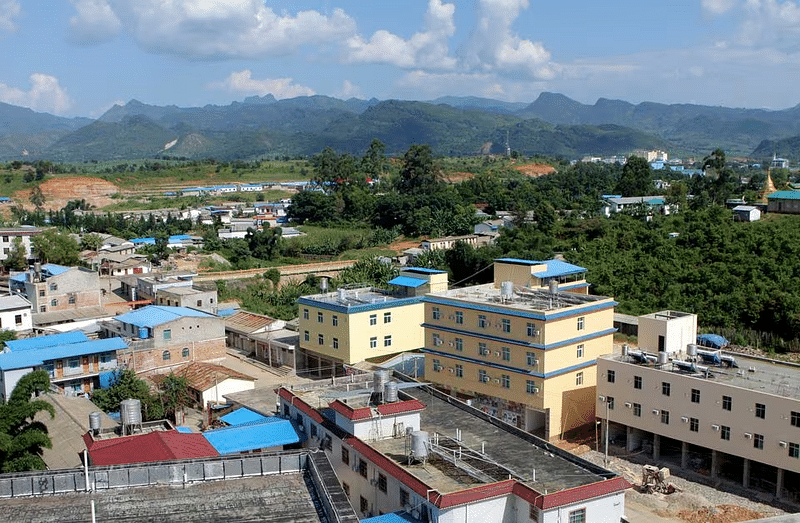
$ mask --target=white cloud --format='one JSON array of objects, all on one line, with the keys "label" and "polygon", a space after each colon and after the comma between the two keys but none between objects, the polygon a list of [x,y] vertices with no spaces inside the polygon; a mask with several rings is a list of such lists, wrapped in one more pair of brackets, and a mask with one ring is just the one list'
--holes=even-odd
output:
[{"label": "white cloud", "polygon": [[74,43],[86,45],[94,45],[111,40],[118,35],[121,28],[121,23],[106,0],[70,0],[78,14],[70,18],[68,36],[69,40]]},{"label": "white cloud", "polygon": [[341,90],[337,94],[336,96],[341,99],[347,99],[351,98],[364,99],[364,95],[361,90],[359,86],[352,83],[349,80],[345,79],[342,84]]},{"label": "white cloud", "polygon": [[742,24],[741,44],[757,46],[773,46],[783,49],[796,49],[800,46],[798,40],[800,36],[800,3],[792,0],[781,1],[777,0],[746,0],[744,4],[744,20]]},{"label": "white cloud", "polygon": [[7,32],[12,32],[16,31],[17,27],[14,20],[21,12],[20,4],[15,0],[0,0],[0,31]]},{"label": "white cloud", "polygon": [[[355,33],[355,23],[342,9],[335,9],[329,17],[313,10],[301,11],[294,15],[285,13],[277,14],[261,0],[73,0],[78,14],[70,20],[72,38],[83,43],[100,42],[120,32],[128,33],[138,45],[149,52],[177,55],[189,59],[211,59],[244,58],[290,54],[305,44],[326,44],[338,42]],[[108,26],[98,22],[102,20],[112,21]],[[118,26],[113,23],[116,18]]]},{"label": "white cloud", "polygon": [[212,87],[222,89],[235,93],[252,95],[254,94],[262,96],[267,94],[271,94],[277,99],[314,95],[315,91],[311,88],[294,83],[293,78],[255,79],[252,78],[252,72],[247,69],[235,72],[232,72],[224,81],[212,84]]},{"label": "white cloud", "polygon": [[428,7],[425,17],[425,30],[415,33],[407,40],[385,30],[376,31],[368,41],[360,35],[355,35],[347,40],[348,53],[348,61],[391,64],[404,68],[424,67],[435,69],[452,69],[456,64],[455,59],[449,56],[448,40],[454,35],[456,30],[454,20],[455,5],[437,0],[429,0]]},{"label": "white cloud", "polygon": [[40,73],[30,74],[31,89],[27,91],[0,83],[0,101],[11,104],[30,108],[37,111],[48,112],[56,114],[64,114],[73,106],[73,102],[65,90],[60,86],[57,78],[52,76]]},{"label": "white cloud", "polygon": [[701,6],[704,11],[712,15],[720,15],[729,11],[737,4],[738,0],[701,0]]}]

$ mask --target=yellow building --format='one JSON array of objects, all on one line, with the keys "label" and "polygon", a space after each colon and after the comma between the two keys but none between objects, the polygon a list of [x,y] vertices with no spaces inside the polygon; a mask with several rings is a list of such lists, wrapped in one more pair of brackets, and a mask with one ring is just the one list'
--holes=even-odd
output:
[{"label": "yellow building", "polygon": [[598,357],[613,351],[613,309],[616,304],[610,297],[586,295],[585,269],[555,259],[542,262],[512,259],[495,260],[495,279],[493,283],[431,294],[425,297],[425,379],[461,397],[470,399],[473,405],[524,430],[541,434],[548,439],[559,436],[565,431],[595,421],[596,362]]},{"label": "yellow building", "polygon": [[341,288],[334,292],[301,297],[299,301],[299,330],[298,373],[306,369],[321,376],[343,373],[344,365],[352,365],[368,358],[418,349],[422,347],[424,338],[423,330],[424,306],[421,300],[426,293],[446,291],[447,287],[447,272],[420,268],[410,268],[402,271],[398,277],[390,281],[391,291],[367,287]]}]

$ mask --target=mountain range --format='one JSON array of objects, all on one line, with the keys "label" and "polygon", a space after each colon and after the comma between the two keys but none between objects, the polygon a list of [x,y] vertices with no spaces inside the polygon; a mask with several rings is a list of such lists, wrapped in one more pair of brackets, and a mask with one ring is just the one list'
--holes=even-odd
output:
[{"label": "mountain range", "polygon": [[271,95],[250,97],[224,106],[185,107],[149,105],[136,100],[112,107],[98,119],[60,117],[0,103],[0,160],[43,159],[72,162],[130,160],[164,156],[189,158],[248,159],[279,155],[313,155],[329,145],[339,152],[362,153],[374,137],[385,143],[388,154],[401,153],[414,143],[427,143],[440,155],[466,155],[504,152],[507,146],[526,155],[538,154],[572,159],[587,155],[627,154],[637,149],[664,149],[674,156],[705,156],[719,146],[731,156],[746,156],[761,159],[777,154],[795,161],[800,157],[800,106],[784,110],[743,109],[686,104],[632,103],[601,98],[591,106],[559,94],[544,92],[529,104],[474,97],[445,97],[426,102],[394,100],[342,100],[321,95],[278,100]]}]

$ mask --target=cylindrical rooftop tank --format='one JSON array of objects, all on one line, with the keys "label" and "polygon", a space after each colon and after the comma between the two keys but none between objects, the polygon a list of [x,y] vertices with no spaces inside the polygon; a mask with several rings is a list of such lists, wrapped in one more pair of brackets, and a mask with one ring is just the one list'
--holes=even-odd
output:
[{"label": "cylindrical rooftop tank", "polygon": [[393,381],[390,381],[386,383],[384,391],[384,402],[389,403],[393,403],[398,401],[398,388],[397,383]]},{"label": "cylindrical rooftop tank", "polygon": [[139,338],[143,339],[147,339],[149,336],[148,328],[143,326],[142,326],[138,328]]},{"label": "cylindrical rooftop tank", "polygon": [[389,381],[389,371],[381,369],[374,372],[373,377],[373,393],[383,394],[386,383]]},{"label": "cylindrical rooftop tank", "polygon": [[502,281],[501,284],[501,297],[505,300],[510,300],[513,296],[513,288],[514,284],[513,281]]},{"label": "cylindrical rooftop tank", "polygon": [[345,300],[346,298],[346,290],[342,288],[338,288],[340,289],[337,289],[338,295],[338,299],[341,300]]},{"label": "cylindrical rooftop tank", "polygon": [[697,345],[695,344],[689,344],[687,345],[687,349],[686,351],[688,356],[696,356],[697,354]]},{"label": "cylindrical rooftop tank", "polygon": [[559,286],[558,281],[553,279],[549,281],[549,292],[552,293],[557,293],[559,288]]},{"label": "cylindrical rooftop tank", "polygon": [[138,399],[126,399],[121,402],[120,407],[120,420],[123,425],[138,425],[142,423],[141,406],[141,401]]},{"label": "cylindrical rooftop tank", "polygon": [[628,344],[623,344],[622,347],[622,355],[623,357],[627,357],[629,349],[629,348]]},{"label": "cylindrical rooftop tank", "polygon": [[668,353],[664,351],[658,353],[658,363],[659,365],[663,365],[667,363],[668,361]]},{"label": "cylindrical rooftop tank", "polygon": [[427,431],[415,431],[411,433],[411,454],[415,459],[424,460],[428,458],[429,439],[429,435]]},{"label": "cylindrical rooftop tank", "polygon": [[320,288],[322,293],[327,293],[328,289],[328,278],[326,277],[321,277],[320,280]]},{"label": "cylindrical rooftop tank", "polygon": [[95,433],[101,429],[102,412],[94,411],[89,414],[89,427],[91,431]]}]

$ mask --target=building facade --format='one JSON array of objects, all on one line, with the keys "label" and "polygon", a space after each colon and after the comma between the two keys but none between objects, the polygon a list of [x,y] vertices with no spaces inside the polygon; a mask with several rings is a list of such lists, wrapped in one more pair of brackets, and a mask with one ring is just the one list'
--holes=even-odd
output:
[{"label": "building facade", "polygon": [[99,275],[94,271],[80,267],[66,267],[53,264],[36,265],[34,269],[14,275],[9,280],[11,290],[23,294],[31,302],[34,313],[42,313],[101,306],[101,297],[102,293]]},{"label": "building facade", "polygon": [[597,357],[612,352],[614,300],[607,297],[586,295],[585,269],[557,260],[542,262],[511,259],[495,260],[495,283],[431,294],[425,297],[425,377],[437,386],[471,402],[474,406],[521,429],[543,435],[545,439],[558,437],[566,431],[594,421],[594,401]]},{"label": "building facade", "polygon": [[14,248],[15,242],[19,242],[24,250],[26,259],[32,259],[31,242],[32,237],[40,233],[43,230],[35,227],[20,227],[16,228],[0,228],[0,261],[6,260],[11,252]]},{"label": "building facade", "polygon": [[32,320],[32,304],[20,295],[12,295],[0,297],[0,330],[11,330],[17,332],[22,332],[31,331],[33,327]]},{"label": "building facade", "polygon": [[160,305],[191,308],[204,311],[213,314],[218,313],[218,301],[216,289],[212,290],[204,290],[191,287],[174,287],[158,290],[156,294],[155,304]]}]

